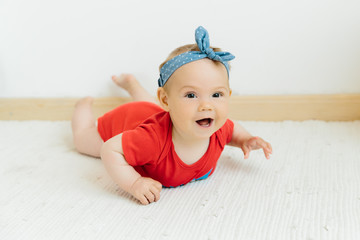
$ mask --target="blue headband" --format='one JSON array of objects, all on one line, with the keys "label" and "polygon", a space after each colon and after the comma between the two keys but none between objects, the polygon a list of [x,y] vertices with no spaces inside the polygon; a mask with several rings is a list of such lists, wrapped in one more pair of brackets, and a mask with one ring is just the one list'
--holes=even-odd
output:
[{"label": "blue headband", "polygon": [[158,79],[158,83],[159,87],[163,87],[172,74],[179,68],[185,64],[198,60],[205,58],[209,58],[209,59],[221,62],[226,68],[229,77],[229,67],[227,62],[235,58],[231,53],[227,52],[215,52],[211,47],[210,49],[209,36],[207,30],[200,26],[195,30],[195,39],[200,50],[201,51],[191,51],[183,53],[173,58],[166,62],[160,70],[160,78]]}]

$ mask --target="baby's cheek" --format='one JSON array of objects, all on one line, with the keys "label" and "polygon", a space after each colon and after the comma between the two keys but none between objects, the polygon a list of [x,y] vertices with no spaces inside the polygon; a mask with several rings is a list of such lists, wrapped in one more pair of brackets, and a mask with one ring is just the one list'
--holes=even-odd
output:
[{"label": "baby's cheek", "polygon": [[225,118],[225,120],[228,116],[228,106],[225,105],[223,106],[220,108],[219,107],[218,113],[218,117],[221,118]]}]

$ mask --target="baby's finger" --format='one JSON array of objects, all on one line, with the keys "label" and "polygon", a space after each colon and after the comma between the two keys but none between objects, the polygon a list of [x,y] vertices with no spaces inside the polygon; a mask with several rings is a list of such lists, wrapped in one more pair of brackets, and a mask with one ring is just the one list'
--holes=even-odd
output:
[{"label": "baby's finger", "polygon": [[265,148],[263,148],[263,151],[265,155],[266,159],[270,159],[270,152]]},{"label": "baby's finger", "polygon": [[154,202],[155,198],[154,194],[149,190],[150,191],[148,191],[144,194],[149,203],[150,203]]},{"label": "baby's finger", "polygon": [[259,147],[259,148],[263,148],[263,149],[268,147],[267,142],[260,138],[259,137],[259,141],[257,143]]},{"label": "baby's finger", "polygon": [[244,154],[244,159],[247,159],[249,156],[250,150],[248,146],[244,145],[242,148],[242,150]]},{"label": "baby's finger", "polygon": [[270,153],[272,154],[272,147],[270,143],[267,143],[267,147],[268,147]]},{"label": "baby's finger", "polygon": [[162,184],[159,182],[155,180],[154,179],[154,184],[153,184],[158,190],[159,191],[163,190],[162,189]]},{"label": "baby's finger", "polygon": [[160,198],[160,191],[154,186],[150,188],[150,190],[154,196],[155,197],[154,200],[156,203]]},{"label": "baby's finger", "polygon": [[144,205],[148,205],[149,203],[148,199],[142,194],[141,194],[137,197],[136,198]]}]

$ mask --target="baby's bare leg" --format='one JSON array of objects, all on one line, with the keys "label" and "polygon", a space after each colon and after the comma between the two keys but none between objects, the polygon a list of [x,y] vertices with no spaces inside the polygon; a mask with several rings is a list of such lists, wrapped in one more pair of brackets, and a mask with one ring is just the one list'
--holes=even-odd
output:
[{"label": "baby's bare leg", "polygon": [[115,81],[113,82],[128,92],[134,101],[145,101],[152,102],[156,104],[158,104],[153,96],[151,96],[149,92],[141,86],[141,85],[137,80],[132,74],[122,74],[119,76],[112,76],[112,80]]},{"label": "baby's bare leg", "polygon": [[74,143],[76,148],[78,152],[88,155],[96,157],[100,157],[100,153],[102,145],[103,145],[103,141],[98,132],[97,129],[92,111],[92,104],[93,100],[91,97],[87,97],[80,100],[76,103],[75,108],[72,119],[72,128]]}]

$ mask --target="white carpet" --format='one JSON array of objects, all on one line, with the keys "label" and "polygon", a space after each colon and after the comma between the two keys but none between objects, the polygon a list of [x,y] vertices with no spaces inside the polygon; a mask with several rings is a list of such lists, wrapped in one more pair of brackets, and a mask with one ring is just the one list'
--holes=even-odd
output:
[{"label": "white carpet", "polygon": [[70,122],[29,121],[22,122],[10,121],[0,121],[0,239],[218,239],[360,239],[360,121],[352,122],[323,122],[319,121],[266,123],[262,122],[241,122],[247,129],[272,143],[274,153],[271,160],[266,160],[261,151],[253,152],[248,160],[244,160],[241,150],[227,147],[218,163],[218,168],[210,178],[173,189],[163,189],[159,202],[146,206],[139,205],[132,197],[118,189],[107,174],[100,160],[78,154],[74,149],[71,136]]}]

